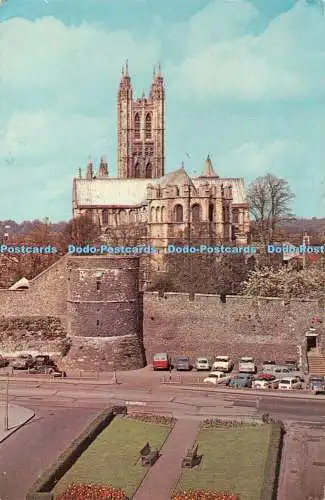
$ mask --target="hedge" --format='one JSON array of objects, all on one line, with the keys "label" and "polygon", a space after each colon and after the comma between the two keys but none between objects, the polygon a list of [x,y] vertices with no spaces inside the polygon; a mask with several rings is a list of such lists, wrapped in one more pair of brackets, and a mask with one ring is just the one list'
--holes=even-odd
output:
[{"label": "hedge", "polygon": [[283,442],[283,437],[285,433],[283,422],[273,422],[271,425],[271,429],[269,447],[265,466],[263,482],[260,500],[276,500],[277,496],[278,480],[279,475]]},{"label": "hedge", "polygon": [[57,483],[66,473],[89,446],[96,438],[111,422],[116,414],[126,414],[128,409],[124,406],[113,406],[101,412],[89,426],[84,430],[80,436],[71,443],[67,449],[58,458],[40,477],[33,485],[27,493],[26,500],[53,500],[53,494],[51,493]]}]

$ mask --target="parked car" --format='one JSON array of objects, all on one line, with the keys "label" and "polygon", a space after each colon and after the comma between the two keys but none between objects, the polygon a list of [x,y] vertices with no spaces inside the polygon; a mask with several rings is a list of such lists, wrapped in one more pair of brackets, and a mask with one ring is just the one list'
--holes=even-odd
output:
[{"label": "parked car", "polygon": [[216,356],[212,368],[213,371],[218,371],[229,372],[233,369],[234,365],[234,364],[230,357],[228,356]]},{"label": "parked car", "polygon": [[9,361],[4,357],[1,354],[0,357],[0,368],[7,367],[9,365]]},{"label": "parked car", "polygon": [[233,388],[237,388],[250,387],[252,386],[253,376],[250,374],[239,374],[234,376],[227,382],[227,386]]},{"label": "parked car", "polygon": [[271,374],[264,374],[262,373],[255,377],[253,381],[252,382],[252,388],[255,389],[277,389],[279,385],[279,380],[277,380],[275,376]]},{"label": "parked car", "polygon": [[22,369],[28,369],[33,367],[34,366],[34,362],[33,357],[29,354],[24,354],[19,356],[13,361],[12,365],[13,369],[17,369],[15,370]]},{"label": "parked car", "polygon": [[34,359],[34,366],[46,366],[50,367],[51,366],[55,366],[55,364],[54,360],[51,359],[49,355],[36,355]]},{"label": "parked car", "polygon": [[206,370],[210,370],[211,368],[210,362],[209,362],[208,358],[197,358],[197,359],[195,363],[195,367],[197,371],[203,370],[202,371]]},{"label": "parked car", "polygon": [[40,364],[35,366],[29,370],[29,374],[46,374],[50,375],[54,377],[66,377],[66,372],[61,370],[54,364],[50,366],[42,365]]},{"label": "parked car", "polygon": [[203,382],[206,383],[217,384],[221,383],[225,383],[229,381],[231,376],[224,372],[214,371],[212,371],[214,372],[210,372]]},{"label": "parked car", "polygon": [[311,376],[308,383],[308,388],[312,390],[315,395],[320,393],[324,393],[325,391],[325,377],[321,376]]},{"label": "parked car", "polygon": [[254,358],[250,357],[242,357],[239,362],[239,372],[242,373],[246,373],[255,374],[257,369],[256,365],[254,361]]},{"label": "parked car", "polygon": [[154,371],[159,370],[169,370],[171,367],[171,361],[169,355],[166,353],[156,353],[153,358],[153,369]]},{"label": "parked car", "polygon": [[277,387],[281,390],[286,390],[301,389],[302,387],[302,382],[296,377],[288,377],[281,379],[279,382],[279,387]]},{"label": "parked car", "polygon": [[276,365],[276,361],[274,360],[265,360],[266,361],[263,361],[262,365],[262,369],[263,373],[266,367],[266,369],[269,368],[271,366],[272,366]]},{"label": "parked car", "polygon": [[177,357],[175,361],[175,366],[177,371],[190,371],[192,368],[192,366],[188,357]]},{"label": "parked car", "polygon": [[284,361],[284,365],[286,366],[293,371],[299,371],[298,364],[299,363],[295,360],[291,359]]},{"label": "parked car", "polygon": [[288,375],[288,376],[292,375],[292,371],[287,367],[282,365],[264,365],[262,371],[265,373],[269,373],[279,377],[277,378],[281,378],[284,375]]}]

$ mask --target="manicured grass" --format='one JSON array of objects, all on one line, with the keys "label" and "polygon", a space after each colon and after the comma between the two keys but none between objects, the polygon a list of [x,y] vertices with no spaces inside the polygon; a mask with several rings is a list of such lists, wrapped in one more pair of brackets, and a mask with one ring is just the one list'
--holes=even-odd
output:
[{"label": "manicured grass", "polygon": [[204,455],[201,464],[194,469],[184,470],[175,491],[190,489],[210,489],[216,491],[227,491],[238,494],[241,500],[260,500],[260,494],[262,488],[271,430],[271,425],[249,426],[245,425],[232,428],[226,427],[202,429],[197,438],[199,446],[198,453]]},{"label": "manicured grass", "polygon": [[139,460],[139,453],[148,440],[152,447],[160,449],[172,428],[167,425],[146,422],[117,416],[112,422],[95,440],[57,484],[54,490],[55,496],[64,491],[70,483],[87,483],[108,485],[125,490],[128,496],[132,495],[147,472],[147,468],[142,466]]}]

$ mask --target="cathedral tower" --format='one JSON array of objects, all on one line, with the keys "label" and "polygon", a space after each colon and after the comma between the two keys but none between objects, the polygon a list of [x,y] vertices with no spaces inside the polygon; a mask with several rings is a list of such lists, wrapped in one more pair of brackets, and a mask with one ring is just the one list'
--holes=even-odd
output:
[{"label": "cathedral tower", "polygon": [[122,71],[122,76],[118,96],[118,178],[158,178],[164,176],[164,113],[165,95],[163,78],[159,67],[158,72],[154,71],[150,93],[147,98],[143,92],[142,97],[135,100],[133,98],[133,91],[128,70],[128,63]]}]

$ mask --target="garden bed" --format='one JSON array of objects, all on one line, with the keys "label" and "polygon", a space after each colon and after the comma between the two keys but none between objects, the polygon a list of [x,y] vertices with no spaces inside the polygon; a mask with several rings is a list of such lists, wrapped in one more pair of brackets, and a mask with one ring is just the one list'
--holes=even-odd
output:
[{"label": "garden bed", "polygon": [[55,498],[66,490],[69,484],[85,484],[110,485],[115,488],[120,488],[125,491],[128,497],[132,496],[148,471],[146,467],[141,466],[139,452],[148,441],[153,448],[160,449],[170,433],[172,426],[167,424],[148,422],[142,419],[117,416],[110,425],[101,432],[69,470],[60,480],[55,487],[53,493]]},{"label": "garden bed", "polygon": [[[270,480],[275,480],[275,473],[277,466],[276,460],[282,436],[279,424],[251,425],[238,425],[232,426],[219,424],[213,427],[211,423],[202,427],[197,439],[199,446],[198,453],[204,455],[200,465],[195,468],[183,471],[174,493],[189,490],[206,490],[224,492],[230,492],[234,495],[238,495],[241,500],[262,500],[272,498],[272,484],[270,488]],[[272,471],[265,471],[271,467]],[[264,486],[268,482],[268,487]],[[271,454],[273,458],[269,459]]]}]

